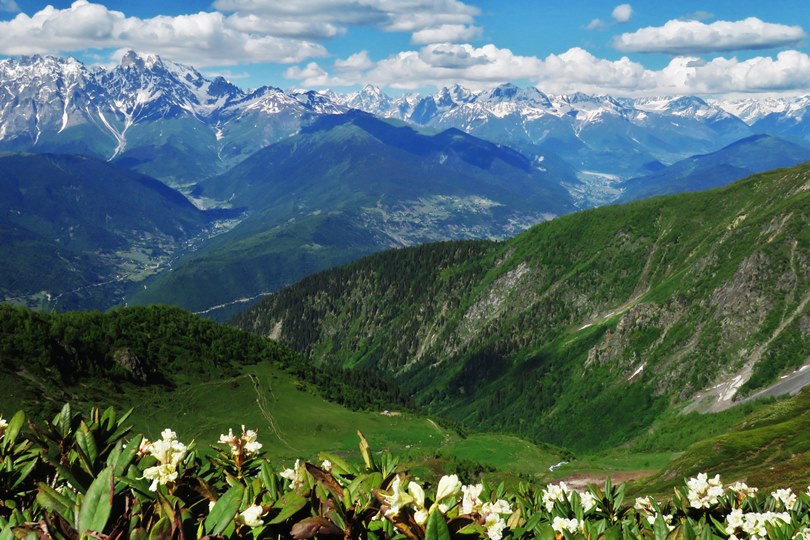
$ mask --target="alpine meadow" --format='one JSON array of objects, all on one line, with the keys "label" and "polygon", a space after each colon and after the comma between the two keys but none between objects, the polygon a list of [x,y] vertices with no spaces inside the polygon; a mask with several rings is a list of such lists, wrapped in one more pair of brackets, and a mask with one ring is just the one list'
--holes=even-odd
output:
[{"label": "alpine meadow", "polygon": [[810,13],[802,1],[634,3],[455,0],[143,0],[57,0],[47,6],[26,0],[0,0],[0,540],[320,540],[810,540],[810,39]]}]

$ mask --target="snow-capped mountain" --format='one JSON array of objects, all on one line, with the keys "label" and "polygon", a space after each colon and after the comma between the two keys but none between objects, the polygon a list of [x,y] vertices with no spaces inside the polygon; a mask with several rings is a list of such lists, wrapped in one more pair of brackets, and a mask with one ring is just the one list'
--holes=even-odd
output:
[{"label": "snow-capped mountain", "polygon": [[111,69],[90,69],[74,59],[37,56],[0,60],[0,149],[83,154],[108,159],[117,159],[134,168],[165,180],[177,182],[193,181],[224,170],[259,149],[297,131],[317,115],[344,112],[347,108],[333,100],[315,93],[288,94],[278,88],[264,87],[248,93],[221,78],[208,79],[193,68],[152,56],[141,56],[131,51],[125,54],[120,64]]},{"label": "snow-capped mountain", "polygon": [[438,129],[457,128],[474,135],[513,147],[534,158],[561,159],[578,171],[626,178],[642,175],[689,156],[714,151],[744,137],[763,132],[810,140],[810,96],[791,98],[712,100],[691,96],[630,99],[581,94],[548,95],[537,89],[506,84],[484,91],[472,91],[456,85],[427,96],[408,94],[392,96],[371,85],[349,94],[298,89],[286,91],[268,86],[247,92],[219,77],[210,80],[193,68],[156,57],[127,52],[119,65],[110,69],[90,68],[73,59],[37,56],[0,60],[0,150],[77,153],[118,160],[129,166],[170,182],[186,183],[224,171],[261,148],[293,134],[322,115],[358,109],[378,116]]}]

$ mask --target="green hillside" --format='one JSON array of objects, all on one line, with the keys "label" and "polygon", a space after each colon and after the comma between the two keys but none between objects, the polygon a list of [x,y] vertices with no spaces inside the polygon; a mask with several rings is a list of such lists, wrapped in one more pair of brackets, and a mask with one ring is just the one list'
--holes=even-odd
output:
[{"label": "green hillside", "polygon": [[803,365],[810,352],[810,235],[808,231],[810,165],[760,174],[722,189],[590,210],[541,224],[507,242],[445,243],[381,253],[341,268],[313,276],[268,298],[234,320],[239,327],[272,336],[307,354],[314,364],[372,368],[391,375],[424,406],[470,425],[510,430],[535,439],[587,451],[618,446],[653,425],[674,408],[698,399],[697,410],[720,410],[732,402],[717,398],[748,393]]},{"label": "green hillside", "polygon": [[247,217],[238,226],[175,264],[171,273],[164,273],[128,301],[139,304],[167,302],[222,319],[222,314],[209,308],[280,289],[307,275],[385,249],[450,239],[506,238],[538,222],[575,210],[570,195],[560,182],[577,180],[545,163],[541,166],[511,149],[451,129],[438,134],[427,134],[356,111],[346,114],[323,117],[294,136],[264,148],[223,175],[204,181],[193,191],[194,196],[246,209]]},{"label": "green hillside", "polygon": [[697,191],[723,186],[756,173],[782,167],[792,166],[810,160],[810,149],[781,138],[762,134],[744,138],[713,153],[693,156],[675,163],[657,172],[644,176],[627,180],[621,183],[623,191],[618,201],[623,202],[647,198],[652,196]]},{"label": "green hillside", "polygon": [[45,154],[11,154],[0,156],[0,226],[4,232],[0,244],[4,263],[0,278],[0,298],[33,305],[67,309],[79,307],[108,307],[117,303],[135,282],[152,273],[195,238],[206,235],[213,222],[210,214],[197,209],[181,194],[150,177],[89,157]]},{"label": "green hillside", "polygon": [[259,431],[267,455],[281,459],[312,458],[324,451],[343,453],[357,451],[357,430],[362,432],[377,450],[395,449],[402,459],[427,479],[447,471],[471,475],[486,471],[504,478],[538,474],[561,459],[564,451],[547,445],[537,445],[515,436],[460,433],[444,422],[418,413],[401,389],[366,371],[348,371],[333,367],[315,368],[287,347],[171,307],[121,308],[108,313],[86,312],[47,314],[0,304],[0,413],[5,419],[21,408],[33,418],[49,419],[68,401],[76,412],[100,405],[134,409],[131,421],[137,429],[154,438],[166,427],[171,427],[187,440],[215,441],[221,433],[244,424]]}]

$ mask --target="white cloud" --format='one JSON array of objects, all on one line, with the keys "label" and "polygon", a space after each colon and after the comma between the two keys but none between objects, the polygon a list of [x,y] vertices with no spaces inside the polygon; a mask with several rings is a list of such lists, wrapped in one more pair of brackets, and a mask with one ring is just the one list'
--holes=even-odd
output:
[{"label": "white cloud", "polygon": [[249,33],[231,27],[222,13],[204,12],[173,17],[163,16],[146,19],[125,16],[122,12],[111,10],[102,5],[83,0],[77,0],[69,8],[61,9],[48,6],[31,16],[21,13],[10,21],[0,21],[0,54],[12,55],[61,53],[79,50],[126,48],[151,51],[177,61],[203,66],[229,65],[264,62],[293,63],[309,58],[326,55],[326,50],[319,44],[304,40]]},{"label": "white cloud", "polygon": [[457,37],[441,41],[457,41],[474,37],[474,17],[479,14],[479,9],[457,0],[303,0],[287,1],[249,0],[216,0],[213,7],[229,14],[234,24],[244,28],[279,27],[286,35],[305,38],[328,37],[345,32],[348,26],[369,26],[392,32],[414,33],[414,43],[428,43],[429,30],[440,32],[447,34],[455,33]]},{"label": "white cloud", "polygon": [[632,61],[626,57],[613,61],[598,58],[582,48],[573,48],[559,55],[552,54],[546,57],[537,79],[539,86],[546,91],[553,93],[569,93],[579,91],[590,93],[603,93],[607,92],[623,94],[648,91],[656,87],[655,73],[644,68],[641,64]]},{"label": "white cloud", "polygon": [[632,8],[630,4],[624,3],[626,4],[621,4],[615,7],[612,12],[612,16],[615,21],[619,23],[626,23],[631,19],[633,12]]},{"label": "white cloud", "polygon": [[752,93],[810,92],[810,57],[805,53],[793,50],[780,52],[776,57],[758,57],[746,60],[719,57],[709,61],[689,56],[675,57],[661,70],[652,70],[625,57],[614,60],[599,58],[581,48],[573,48],[561,54],[551,54],[544,58],[517,55],[508,50],[489,45],[476,48],[468,44],[433,44],[414,51],[404,51],[374,63],[364,51],[345,60],[336,61],[333,75],[313,61],[304,68],[293,67],[287,70],[287,76],[307,86],[344,86],[371,83],[381,86],[409,89],[446,86],[458,83],[473,89],[489,88],[505,82],[532,82],[544,91],[552,94],[578,92],[627,96],[683,95],[714,95]]},{"label": "white cloud", "polygon": [[481,28],[475,26],[456,24],[445,24],[435,27],[427,28],[414,32],[412,36],[412,43],[420,45],[438,43],[446,43],[464,41],[470,41],[478,37],[481,32]]},{"label": "white cloud", "polygon": [[604,29],[607,25],[606,26],[605,22],[598,18],[596,18],[591,20],[589,24],[585,27],[588,30],[600,30]]},{"label": "white cloud", "polygon": [[334,68],[339,71],[352,71],[365,70],[370,68],[374,65],[369,56],[367,51],[364,50],[349,56],[346,60],[340,59],[335,60],[334,64]]},{"label": "white cloud", "polygon": [[222,77],[227,81],[231,82],[235,80],[246,79],[250,77],[250,74],[246,72],[233,72],[229,70],[209,71],[207,70],[202,73],[205,77],[211,78]]},{"label": "white cloud", "polygon": [[672,54],[699,54],[713,52],[766,49],[796,45],[807,36],[800,26],[789,26],[780,24],[766,23],[754,17],[739,21],[718,21],[708,24],[695,20],[671,20],[661,27],[646,27],[632,33],[625,33],[616,38],[614,44],[617,49],[624,52],[667,53]]}]

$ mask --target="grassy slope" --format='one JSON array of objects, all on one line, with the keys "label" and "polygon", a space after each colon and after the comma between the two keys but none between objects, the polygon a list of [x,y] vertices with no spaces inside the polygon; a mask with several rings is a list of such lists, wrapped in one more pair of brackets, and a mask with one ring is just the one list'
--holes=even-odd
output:
[{"label": "grassy slope", "polygon": [[[108,313],[41,314],[3,305],[0,309],[0,414],[7,419],[20,407],[36,418],[48,418],[66,401],[79,408],[113,405],[123,409],[132,407],[134,427],[154,439],[166,426],[175,429],[183,440],[197,439],[203,446],[216,442],[220,434],[243,424],[258,431],[266,453],[285,462],[298,458],[312,458],[322,451],[356,455],[358,429],[365,435],[375,451],[391,449],[426,477],[450,471],[459,458],[489,465],[503,478],[539,473],[560,459],[561,450],[546,445],[537,446],[514,436],[464,435],[433,420],[401,408],[394,398],[387,407],[377,399],[360,400],[360,404],[372,404],[368,410],[352,410],[323,398],[325,389],[299,376],[295,354],[283,347],[168,307],[130,308]],[[137,380],[111,360],[126,349],[148,374],[146,382]],[[338,371],[319,378],[323,385],[346,388]],[[382,414],[389,407],[393,414]]]},{"label": "grassy slope", "polygon": [[810,314],[806,300],[810,275],[810,207],[808,203],[809,165],[762,174],[722,189],[591,210],[544,223],[505,243],[450,243],[380,254],[340,269],[313,276],[263,301],[235,321],[243,328],[276,335],[317,362],[336,362],[345,366],[367,365],[395,375],[428,406],[470,424],[504,428],[583,451],[619,445],[647,428],[670,407],[732,375],[746,364],[755,365],[748,391],[803,363],[810,348],[810,335],[803,329]]}]

